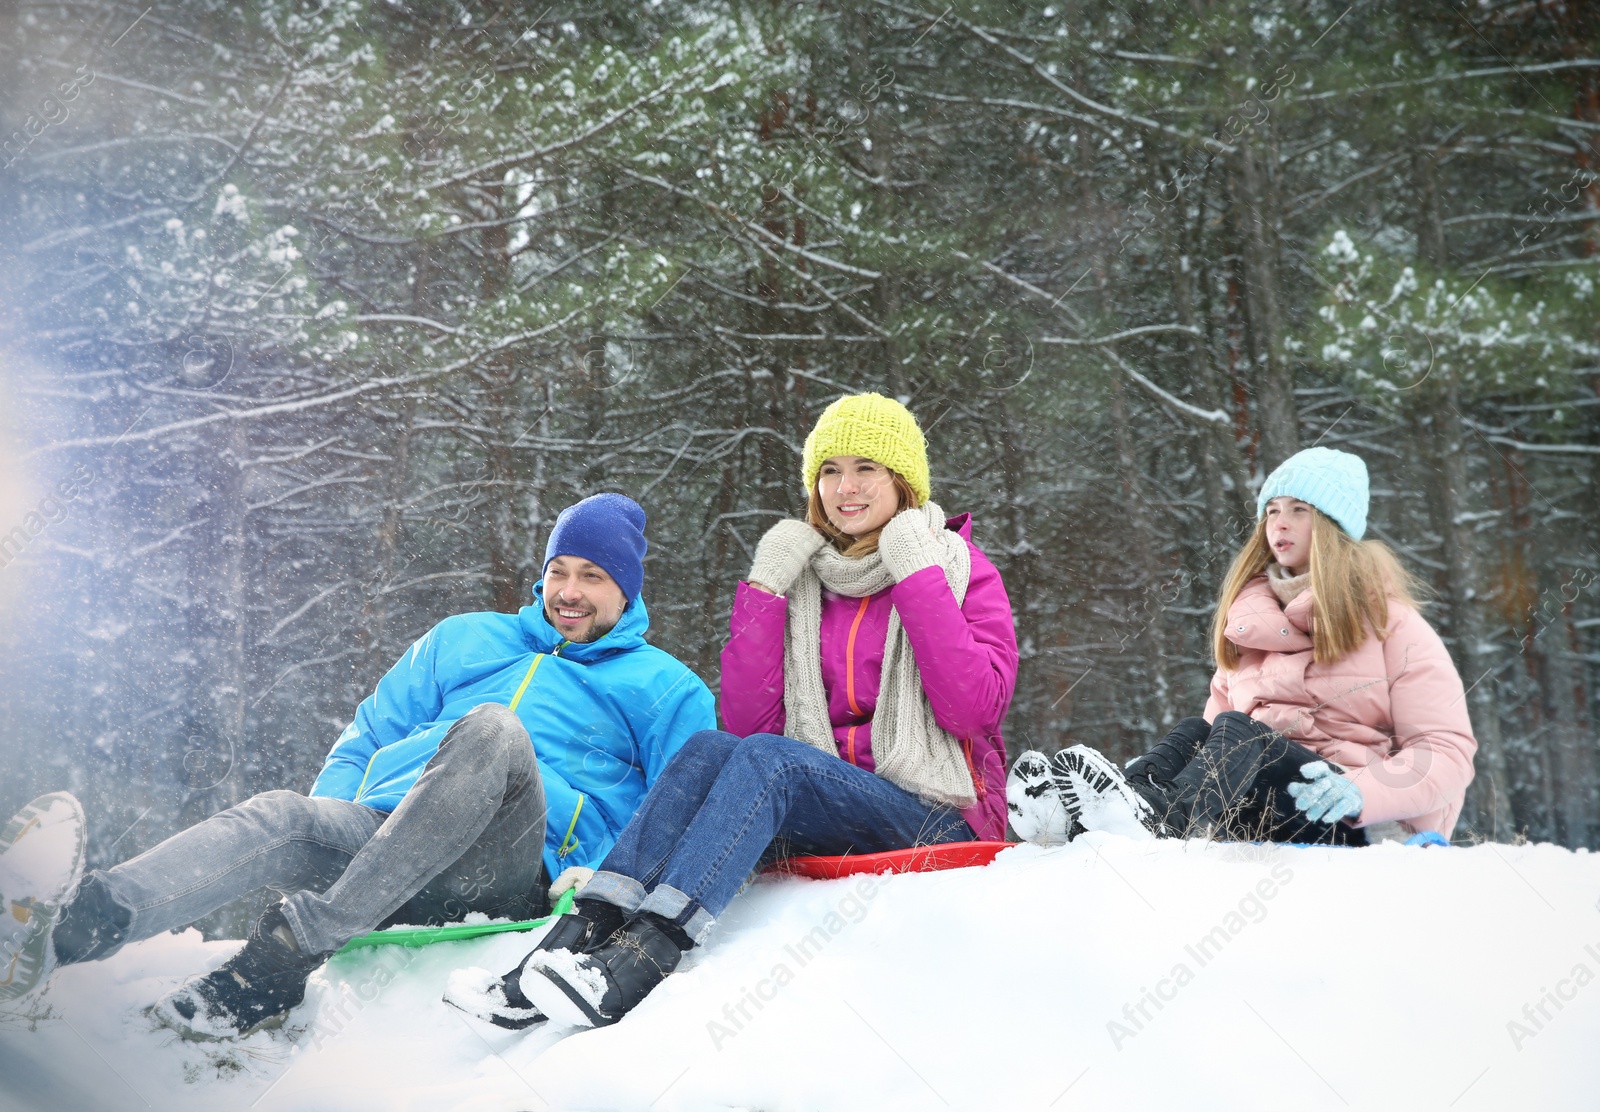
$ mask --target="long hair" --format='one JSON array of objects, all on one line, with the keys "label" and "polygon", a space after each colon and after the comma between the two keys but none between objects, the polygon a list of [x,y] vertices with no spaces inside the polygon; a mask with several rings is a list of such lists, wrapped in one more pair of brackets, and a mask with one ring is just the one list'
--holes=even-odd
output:
[{"label": "long hair", "polygon": [[[827,517],[816,482],[812,483],[809,496],[806,520],[825,535],[833,546],[844,555],[853,558],[865,557],[877,551],[881,528],[859,537],[855,537],[836,528]],[[886,468],[898,496],[897,513],[909,508],[916,508],[920,503],[915,492],[904,478],[892,469]]]},{"label": "long hair", "polygon": [[[1313,598],[1313,649],[1315,662],[1326,665],[1344,657],[1361,645],[1372,630],[1381,640],[1386,634],[1390,598],[1415,608],[1419,585],[1386,544],[1378,540],[1355,541],[1332,520],[1313,508],[1313,523],[1308,567]],[[1248,582],[1265,573],[1273,558],[1266,536],[1266,518],[1261,519],[1235,558],[1224,580],[1212,624],[1212,647],[1216,664],[1224,670],[1236,670],[1240,660],[1239,648],[1227,638],[1229,610]]]}]

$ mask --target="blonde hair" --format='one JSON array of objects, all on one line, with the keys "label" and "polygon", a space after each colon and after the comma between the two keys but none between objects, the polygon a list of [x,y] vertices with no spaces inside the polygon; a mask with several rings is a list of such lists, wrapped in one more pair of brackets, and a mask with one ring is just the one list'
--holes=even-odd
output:
[{"label": "blonde hair", "polygon": [[[1313,649],[1315,663],[1328,664],[1341,659],[1364,643],[1370,629],[1382,640],[1387,634],[1389,599],[1416,608],[1420,585],[1387,545],[1378,540],[1355,541],[1331,519],[1313,508],[1313,524],[1308,567],[1313,601]],[[1227,636],[1229,610],[1247,583],[1266,573],[1273,556],[1266,538],[1266,519],[1262,518],[1232,563],[1222,585],[1212,625],[1212,651],[1218,667],[1229,671],[1239,668],[1240,650]]]},{"label": "blonde hair", "polygon": [[[881,528],[859,537],[846,533],[834,526],[828,518],[816,483],[811,483],[806,518],[808,523],[822,532],[833,546],[845,556],[853,558],[865,557],[877,551]],[[897,512],[917,507],[922,503],[908,481],[892,468],[886,468],[899,498]]]}]

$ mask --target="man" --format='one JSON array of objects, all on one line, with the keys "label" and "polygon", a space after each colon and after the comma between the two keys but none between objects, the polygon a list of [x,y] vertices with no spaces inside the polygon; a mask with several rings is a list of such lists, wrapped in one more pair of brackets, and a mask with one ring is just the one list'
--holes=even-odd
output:
[{"label": "man", "polygon": [[440,923],[474,911],[523,918],[543,910],[543,879],[602,860],[657,776],[691,733],[715,726],[714,700],[705,685],[680,661],[643,641],[649,622],[642,597],[645,513],[626,496],[601,493],[562,511],[549,539],[535,602],[515,615],[481,612],[448,617],[410,648],[355,712],[307,796],[288,791],[266,792],[174,836],[138,857],[78,882],[83,860],[82,811],[65,792],[40,797],[0,834],[0,999],[16,999],[45,982],[54,965],[104,958],[125,944],[191,923],[223,904],[266,886],[289,894],[258,918],[243,949],[212,974],[187,983],[156,1005],[156,1017],[186,1034],[225,1037],[248,1033],[302,1002],[309,974],[347,941],[388,921]]}]

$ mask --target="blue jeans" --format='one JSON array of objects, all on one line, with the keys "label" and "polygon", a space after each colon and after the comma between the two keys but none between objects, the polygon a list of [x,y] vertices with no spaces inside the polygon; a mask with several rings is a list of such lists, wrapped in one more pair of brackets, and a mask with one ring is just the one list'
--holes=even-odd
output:
[{"label": "blue jeans", "polygon": [[880,777],[804,743],[779,735],[759,734],[744,739],[723,731],[700,731],[690,737],[666,768],[584,891],[584,898],[603,899],[631,913],[652,912],[681,926],[689,936],[699,942],[754,869],[783,855],[868,853],[974,839],[975,835],[956,808],[927,802]]}]

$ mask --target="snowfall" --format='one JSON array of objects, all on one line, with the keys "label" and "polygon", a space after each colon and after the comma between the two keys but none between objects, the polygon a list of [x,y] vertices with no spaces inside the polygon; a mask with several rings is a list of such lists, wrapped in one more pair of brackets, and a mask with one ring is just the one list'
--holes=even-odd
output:
[{"label": "snowfall", "polygon": [[204,940],[193,930],[136,943],[108,961],[60,970],[44,994],[0,1017],[0,1103],[7,1109],[399,1110],[680,1109],[1268,1109],[1594,1110],[1600,1095],[1600,856],[1546,845],[1335,849],[1130,839],[1094,832],[1062,847],[1012,847],[986,867],[887,877],[756,879],[727,911],[709,941],[635,1011],[611,1029],[500,1031],[440,1002],[453,970],[511,968],[537,936],[513,933],[410,950],[391,945],[337,956],[313,977],[307,1000],[282,1026],[230,1044],[185,1042],[148,1019],[144,1008],[182,980],[222,963],[240,943]]}]

